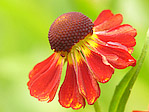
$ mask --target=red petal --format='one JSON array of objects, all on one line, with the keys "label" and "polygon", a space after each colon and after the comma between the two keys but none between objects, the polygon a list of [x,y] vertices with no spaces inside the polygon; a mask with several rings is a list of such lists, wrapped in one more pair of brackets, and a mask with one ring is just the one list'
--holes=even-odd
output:
[{"label": "red petal", "polygon": [[123,20],[123,18],[121,14],[117,14],[111,17],[107,20],[100,24],[94,27],[95,28],[95,32],[101,31],[108,30],[115,27],[119,26],[122,22]]},{"label": "red petal", "polygon": [[132,26],[125,24],[120,26],[119,26],[111,30],[103,32],[96,32],[100,40],[104,41],[105,42],[117,42],[128,47],[131,47],[135,46],[136,42],[135,38],[134,38],[136,35],[137,34],[136,29],[135,30]]},{"label": "red petal", "polygon": [[[35,72],[34,72],[34,68],[32,74],[33,73],[37,73],[35,74],[33,74],[28,83],[28,87],[30,91],[31,96],[35,96],[34,97],[39,99],[37,100],[43,101],[47,101],[48,99],[48,102],[53,100],[54,97],[56,93],[57,89],[59,85],[61,74],[63,64],[63,60],[64,60],[58,53],[57,55],[53,61],[53,63],[50,59],[46,66],[49,65],[51,65],[46,69],[43,71],[45,72],[41,72],[39,69],[39,73]],[[40,66],[36,66],[35,68],[38,67]],[[43,68],[46,68],[46,67],[43,66]],[[54,56],[53,54],[52,57]]]},{"label": "red petal", "polygon": [[104,83],[108,81],[109,81],[109,80],[114,72],[114,70],[110,65],[109,63],[105,62],[107,60],[104,60],[103,56],[102,56],[99,54],[92,51],[89,51],[89,48],[87,51],[87,48],[85,49],[86,51],[83,51],[83,55],[84,53],[86,60],[87,58],[87,62],[89,66],[93,72],[95,77],[97,80],[98,81]]},{"label": "red petal", "polygon": [[[40,74],[44,72],[50,67],[52,62],[56,56],[56,55],[54,52],[50,57],[45,60],[41,62],[36,65],[35,66],[30,72],[29,74],[29,78],[31,78],[36,75]],[[38,76],[37,75],[37,77],[38,77]]]},{"label": "red petal", "polygon": [[65,79],[60,89],[59,94],[59,101],[62,106],[67,108],[72,107],[74,109],[78,109],[82,107],[83,106],[85,106],[85,102],[83,97],[82,96],[79,92],[77,83],[76,74],[74,69],[73,64],[68,61],[66,74]]},{"label": "red petal", "polygon": [[138,110],[134,110],[131,112],[149,112],[149,110],[145,111]]},{"label": "red petal", "polygon": [[[77,59],[78,60],[77,65],[78,70],[77,74],[77,78],[79,89],[81,93],[87,100],[88,104],[94,104],[94,103],[100,95],[100,90],[99,86],[97,82],[94,78],[93,75],[88,68],[85,62],[80,58],[79,60]],[[80,54],[76,54],[76,58],[82,57],[78,55]]]},{"label": "red petal", "polygon": [[103,10],[99,15],[95,21],[94,22],[94,26],[96,26],[102,23],[106,20],[113,16],[112,12],[109,10]]},{"label": "red petal", "polygon": [[133,47],[128,47],[130,48],[127,48],[129,53],[132,54],[134,49]]},{"label": "red petal", "polygon": [[136,64],[136,60],[132,57],[130,53],[124,49],[123,49],[119,47],[113,46],[106,44],[108,45],[100,45],[96,48],[98,52],[99,52],[105,56],[110,64],[116,68],[121,69],[123,69],[129,66],[135,66]]}]

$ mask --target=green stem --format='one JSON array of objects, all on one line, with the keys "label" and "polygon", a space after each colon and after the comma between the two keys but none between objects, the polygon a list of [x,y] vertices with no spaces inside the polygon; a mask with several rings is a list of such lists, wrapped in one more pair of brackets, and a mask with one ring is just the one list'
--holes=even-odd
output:
[{"label": "green stem", "polygon": [[100,106],[98,100],[94,103],[94,106],[95,112],[101,112]]}]

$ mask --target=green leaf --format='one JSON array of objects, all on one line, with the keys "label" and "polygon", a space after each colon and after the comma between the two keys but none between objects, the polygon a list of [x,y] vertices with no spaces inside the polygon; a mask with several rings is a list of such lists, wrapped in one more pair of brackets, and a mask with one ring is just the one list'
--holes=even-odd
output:
[{"label": "green leaf", "polygon": [[140,70],[144,60],[147,53],[147,49],[149,44],[149,29],[148,29],[146,41],[145,42],[140,56],[138,61],[137,62],[136,66],[134,67],[129,71],[128,71],[124,77],[117,86],[116,88],[112,99],[111,102],[109,109],[109,112],[124,112],[125,107],[128,99],[131,92],[131,90],[135,82]]}]

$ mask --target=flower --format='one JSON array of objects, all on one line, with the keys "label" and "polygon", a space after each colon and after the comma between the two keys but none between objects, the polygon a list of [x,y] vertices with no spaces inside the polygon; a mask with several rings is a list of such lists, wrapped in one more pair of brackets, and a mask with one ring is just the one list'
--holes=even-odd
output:
[{"label": "flower", "polygon": [[135,110],[132,112],[149,112],[149,111],[143,111]]},{"label": "flower", "polygon": [[122,22],[123,18],[121,14],[114,14],[109,10],[103,10],[99,15],[96,20],[92,23],[91,19],[79,12],[72,12],[66,13],[58,17],[53,23],[50,28],[49,33],[49,40],[51,47],[54,51],[54,52],[50,57],[43,61],[39,63],[33,68],[29,74],[29,78],[28,87],[30,91],[31,96],[35,97],[40,101],[46,101],[51,102],[54,98],[60,82],[62,69],[64,63],[67,63],[67,69],[65,79],[60,89],[59,94],[59,102],[63,107],[77,109],[81,108],[82,106],[85,107],[85,98],[89,105],[94,104],[94,103],[100,95],[100,90],[99,86],[97,82],[103,83],[108,82],[114,72],[115,68],[119,69],[123,69],[129,66],[135,66],[136,61],[131,55],[131,54],[136,43],[135,38],[136,34],[136,30],[131,26],[127,24],[120,25]]}]

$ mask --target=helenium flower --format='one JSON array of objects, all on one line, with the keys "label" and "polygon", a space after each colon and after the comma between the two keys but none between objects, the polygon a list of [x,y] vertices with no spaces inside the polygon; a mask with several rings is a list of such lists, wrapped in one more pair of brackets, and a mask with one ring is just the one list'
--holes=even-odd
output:
[{"label": "helenium flower", "polygon": [[105,83],[109,81],[113,73],[115,68],[119,69],[123,69],[129,66],[135,66],[136,61],[131,55],[131,54],[136,43],[135,38],[136,34],[136,30],[131,26],[127,24],[121,25],[123,18],[121,14],[114,14],[109,10],[102,11],[94,22],[82,13],[78,12],[72,12],[66,13],[58,17],[53,23],[50,28],[48,36],[51,47],[54,52],[50,57],[43,61],[39,63],[33,68],[29,74],[29,78],[28,87],[30,91],[31,96],[35,97],[40,101],[46,101],[51,102],[54,98],[60,83],[62,68],[65,62],[67,63],[67,67],[65,79],[63,83],[60,88],[59,95],[59,101],[62,106],[68,108],[78,109],[85,106],[85,98],[89,105],[94,104],[94,103],[100,95],[100,90],[98,82]]}]

